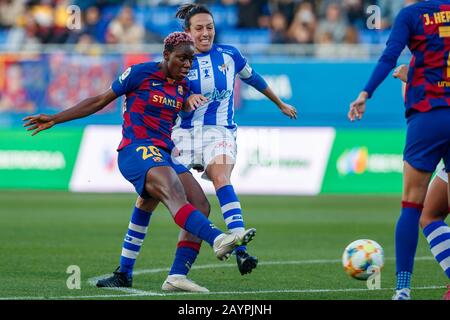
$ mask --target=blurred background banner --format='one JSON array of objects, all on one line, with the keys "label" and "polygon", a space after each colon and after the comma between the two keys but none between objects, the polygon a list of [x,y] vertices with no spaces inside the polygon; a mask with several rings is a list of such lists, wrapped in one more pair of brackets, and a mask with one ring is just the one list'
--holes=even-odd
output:
[{"label": "blurred background banner", "polygon": [[[239,127],[239,161],[233,178],[240,193],[268,193],[270,188],[281,194],[298,194],[376,192],[401,192],[400,157],[404,143],[405,121],[401,83],[389,76],[370,101],[363,122],[350,123],[347,119],[348,106],[364,85],[382,52],[396,15],[402,7],[414,3],[414,0],[257,0],[209,0],[204,2],[213,12],[216,29],[216,42],[236,46],[257,72],[263,76],[280,98],[298,109],[299,119],[291,120],[281,114],[276,106],[262,95],[242,82],[236,81],[235,101],[236,105],[235,119]],[[182,30],[182,21],[175,18],[178,6],[187,1],[139,0],[120,1],[112,0],[0,0],[0,153],[1,157],[0,188],[32,188],[69,189],[75,191],[133,191],[117,170],[115,150],[119,142],[124,98],[120,98],[97,114],[62,125],[32,138],[22,127],[22,118],[30,114],[59,112],[86,98],[104,92],[127,67],[138,63],[161,60],[162,41],[170,32]],[[274,158],[273,144],[254,144],[245,142],[245,136],[257,133],[267,141],[276,140],[278,159]],[[410,55],[406,49],[398,63],[409,63]],[[264,184],[267,179],[281,181],[275,188]],[[261,158],[257,167],[248,163],[256,155]],[[367,9],[373,5],[378,5],[380,17]],[[200,180],[207,192],[213,192],[210,183]],[[280,166],[274,167],[275,159]]]},{"label": "blurred background banner", "polygon": [[405,132],[401,130],[337,130],[335,139],[326,170],[325,176],[322,187],[322,193],[400,193],[402,189],[403,157],[403,148],[406,136]]},{"label": "blurred background banner", "polygon": [[23,129],[0,130],[0,188],[19,189],[55,189],[68,190],[69,184],[77,156],[83,130],[82,128],[76,129],[56,129],[51,132],[44,132],[33,138]]}]

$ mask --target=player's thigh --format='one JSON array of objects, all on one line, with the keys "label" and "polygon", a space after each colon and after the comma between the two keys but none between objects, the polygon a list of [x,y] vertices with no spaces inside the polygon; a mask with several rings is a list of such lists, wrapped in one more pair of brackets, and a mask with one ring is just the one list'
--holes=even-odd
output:
[{"label": "player's thigh", "polygon": [[440,176],[436,175],[430,184],[427,192],[421,217],[420,222],[422,228],[426,227],[430,222],[446,217],[448,210],[448,183],[441,178]]},{"label": "player's thigh", "polygon": [[209,178],[213,180],[219,176],[225,175],[229,179],[232,171],[236,162],[237,151],[236,136],[236,131],[225,128],[225,127],[214,126],[212,127],[206,127],[204,134],[203,157],[206,169],[206,173]]},{"label": "player's thigh", "polygon": [[150,169],[159,166],[170,166],[167,160],[161,152],[160,149],[150,144],[144,144],[136,143],[127,146],[119,151],[118,156],[118,166],[121,173],[134,187],[139,196],[144,199],[150,198],[150,195],[146,192],[147,173]]},{"label": "player's thigh", "polygon": [[201,138],[196,137],[194,133],[195,132],[194,128],[189,129],[177,128],[172,131],[172,139],[175,145],[179,152],[179,154],[175,156],[173,160],[177,163],[181,164],[190,169],[197,163],[201,161]]},{"label": "player's thigh", "polygon": [[146,191],[151,197],[162,201],[173,215],[184,205],[187,203],[186,195],[182,184],[174,169],[170,166],[158,166],[149,169],[147,173],[145,187]]},{"label": "player's thigh", "polygon": [[208,200],[203,190],[200,185],[190,172],[183,172],[185,173],[177,174],[184,188],[188,202],[190,203],[204,214],[204,215],[209,216],[210,210],[210,205]]}]

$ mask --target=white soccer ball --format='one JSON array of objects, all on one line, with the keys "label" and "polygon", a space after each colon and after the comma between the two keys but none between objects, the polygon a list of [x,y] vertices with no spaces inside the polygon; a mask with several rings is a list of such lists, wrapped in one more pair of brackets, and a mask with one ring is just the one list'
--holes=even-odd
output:
[{"label": "white soccer ball", "polygon": [[367,239],[359,239],[349,244],[345,249],[342,257],[342,261],[345,272],[352,277],[359,280],[367,280],[373,273],[380,272],[384,265],[384,253],[383,249],[376,241]]}]

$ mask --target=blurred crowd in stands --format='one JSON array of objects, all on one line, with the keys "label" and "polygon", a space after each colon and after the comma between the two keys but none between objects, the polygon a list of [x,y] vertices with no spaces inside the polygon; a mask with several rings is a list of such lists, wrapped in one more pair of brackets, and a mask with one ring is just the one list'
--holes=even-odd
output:
[{"label": "blurred crowd in stands", "polygon": [[[227,43],[243,43],[310,44],[319,43],[329,44],[384,43],[386,37],[378,36],[384,32],[386,36],[399,10],[404,6],[414,3],[414,0],[229,0],[206,0],[197,2],[206,4],[214,13],[217,32],[217,41]],[[170,32],[181,29],[181,23],[174,17],[177,6],[188,1],[170,0],[134,0],[128,1],[106,0],[95,1],[87,0],[0,0],[0,44],[6,44],[13,48],[20,49],[27,45],[40,44],[136,44],[159,43]],[[369,14],[365,11],[369,5],[378,5],[381,10],[381,29],[375,37],[373,30],[369,30],[366,25]],[[68,7],[74,4],[80,8],[80,28],[72,30],[67,27],[67,22],[74,19]]]}]

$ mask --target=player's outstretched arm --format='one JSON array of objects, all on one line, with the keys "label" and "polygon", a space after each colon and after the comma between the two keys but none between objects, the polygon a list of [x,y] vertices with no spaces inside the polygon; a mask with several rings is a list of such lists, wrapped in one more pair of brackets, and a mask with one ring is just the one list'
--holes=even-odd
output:
[{"label": "player's outstretched arm", "polygon": [[26,131],[33,131],[32,136],[42,131],[50,128],[57,124],[88,116],[97,112],[105,107],[112,101],[117,98],[116,94],[110,89],[102,94],[97,96],[88,98],[83,100],[74,106],[68,109],[53,115],[47,115],[43,114],[28,116],[21,120],[26,121],[23,126],[28,127]]},{"label": "player's outstretched arm", "polygon": [[265,96],[275,103],[283,114],[287,116],[291,119],[297,119],[297,111],[295,107],[285,103],[277,96],[269,86],[268,86],[262,91],[261,91]]},{"label": "player's outstretched arm", "polygon": [[362,91],[357,98],[357,99],[350,104],[350,109],[348,113],[348,117],[350,121],[354,121],[356,117],[356,119],[361,120],[365,111],[366,107],[366,102],[368,98],[368,94],[366,91]]},{"label": "player's outstretched arm", "polygon": [[296,108],[290,105],[283,102],[273,91],[262,77],[250,67],[247,63],[238,74],[241,80],[250,85],[263,94],[278,106],[282,113],[292,119],[297,119],[297,112]]}]

